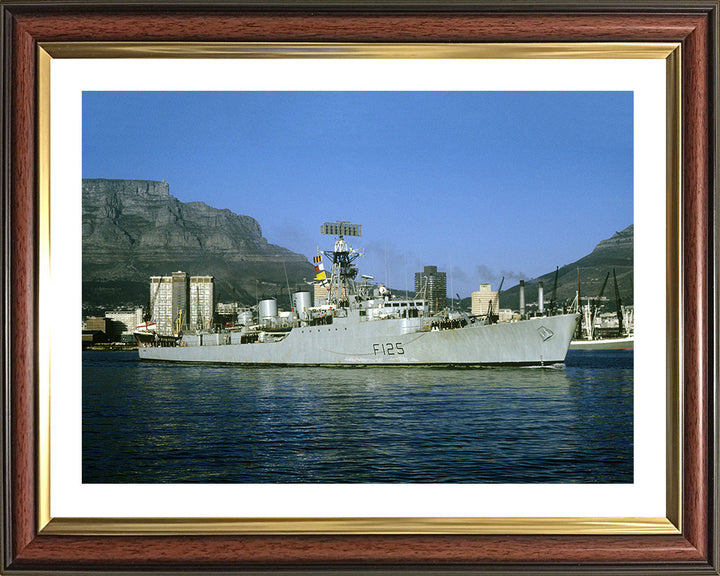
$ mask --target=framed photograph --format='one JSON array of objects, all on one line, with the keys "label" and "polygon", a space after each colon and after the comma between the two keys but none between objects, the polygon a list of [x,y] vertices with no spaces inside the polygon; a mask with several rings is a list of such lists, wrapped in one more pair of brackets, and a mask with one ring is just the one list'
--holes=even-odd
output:
[{"label": "framed photograph", "polygon": [[[9,573],[111,572],[218,573],[290,572],[718,573],[716,198],[718,2],[602,3],[340,3],[9,1],[2,3],[4,385],[3,406],[3,570]],[[135,318],[138,352],[81,352],[78,316],[91,290],[106,295],[119,286],[148,298],[148,316]],[[616,346],[635,340],[633,353],[564,356],[593,338],[577,324],[614,287],[613,328],[589,321]],[[610,247],[616,268],[583,294],[577,257]],[[186,272],[175,272],[172,244],[202,247]],[[202,308],[201,289],[215,299],[237,300],[222,321]],[[231,348],[250,364],[312,364],[315,368],[227,366]],[[435,364],[442,367],[317,368],[332,364]],[[399,336],[371,338],[366,325],[400,325]],[[246,244],[201,230],[219,220]],[[146,259],[123,260],[136,243],[148,246]],[[525,258],[537,267],[522,273],[505,268]],[[554,287],[541,251],[557,262]],[[482,343],[484,357],[465,356],[462,349]],[[498,304],[491,289],[515,283]],[[561,279],[577,274],[577,287],[563,291]],[[354,321],[363,337],[342,338]],[[242,273],[229,282],[225,259]],[[82,326],[91,348],[99,331]],[[246,196],[223,190],[235,180]],[[133,361],[107,363],[107,353]],[[167,308],[160,294],[167,273]],[[157,203],[173,207],[158,217]],[[619,303],[627,288],[632,306]],[[176,441],[194,436],[198,446]]]}]

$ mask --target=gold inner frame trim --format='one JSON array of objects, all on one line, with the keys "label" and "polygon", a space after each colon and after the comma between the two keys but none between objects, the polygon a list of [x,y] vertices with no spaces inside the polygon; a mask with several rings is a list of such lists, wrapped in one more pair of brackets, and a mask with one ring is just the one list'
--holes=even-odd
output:
[{"label": "gold inner frame trim", "polygon": [[[682,357],[680,333],[683,314],[679,305],[681,268],[680,204],[681,198],[681,72],[680,43],[423,44],[269,43],[142,43],[61,42],[38,44],[38,189],[39,299],[40,323],[39,337],[38,430],[38,529],[42,534],[93,535],[263,534],[558,534],[610,535],[629,534],[679,534],[681,529],[682,505],[682,389],[680,380]],[[52,58],[369,58],[566,59],[666,59],[667,241],[667,355],[666,517],[548,517],[478,518],[472,517],[390,518],[52,518],[50,511],[50,354],[47,297],[51,258],[50,245],[50,72]]]},{"label": "gold inner frame trim", "polygon": [[415,518],[352,518],[290,518],[196,519],[188,518],[166,519],[139,518],[129,519],[85,518],[64,518],[54,519],[42,530],[43,534],[84,535],[178,535],[197,534],[240,535],[245,534],[268,535],[318,534],[426,534],[430,535],[447,534],[514,534],[555,535],[580,534],[591,535],[614,534],[679,534],[677,529],[667,518],[585,518],[569,517],[517,518],[443,518],[439,517]]},{"label": "gold inner frame trim", "polygon": [[679,45],[675,43],[525,43],[521,44],[503,43],[483,44],[461,43],[446,44],[334,43],[193,43],[164,42],[152,43],[120,42],[47,42],[40,45],[53,58],[254,58],[261,59],[284,58],[348,58],[453,59],[575,59],[582,58],[601,59],[650,59],[667,58]]},{"label": "gold inner frame trim", "polygon": [[38,512],[40,519],[50,518],[50,370],[51,362],[49,313],[51,309],[47,287],[50,278],[50,85],[51,56],[40,48],[37,61],[38,71],[38,155],[37,160],[39,213],[38,218],[38,278],[39,286],[38,309],[38,402],[37,406],[38,420],[38,444],[37,461],[39,486],[38,491]]}]

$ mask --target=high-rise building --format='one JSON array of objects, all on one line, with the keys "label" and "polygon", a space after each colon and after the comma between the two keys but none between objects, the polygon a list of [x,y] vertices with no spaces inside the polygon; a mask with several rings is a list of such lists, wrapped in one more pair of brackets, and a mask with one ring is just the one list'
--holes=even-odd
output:
[{"label": "high-rise building", "polygon": [[497,315],[499,312],[499,291],[491,291],[491,284],[481,284],[478,290],[471,293],[471,313],[480,316],[488,314],[491,305],[493,314]]},{"label": "high-rise building", "polygon": [[447,284],[445,272],[438,272],[436,266],[425,266],[423,272],[415,273],[415,292],[416,298],[423,298],[428,301],[429,307],[432,312],[436,312],[446,307],[447,303]]},{"label": "high-rise building", "polygon": [[192,330],[200,330],[212,328],[214,316],[214,280],[213,276],[192,276],[190,280],[189,328]]},{"label": "high-rise building", "polygon": [[189,277],[187,273],[178,271],[169,276],[157,276],[151,277],[150,291],[150,310],[151,316],[157,323],[157,332],[164,335],[174,334],[179,331],[208,329],[212,326],[214,315],[214,278],[210,276],[197,276]]},{"label": "high-rise building", "polygon": [[172,319],[175,332],[181,331],[188,325],[189,319],[188,315],[189,293],[188,274],[182,271],[172,272]]},{"label": "high-rise building", "polygon": [[153,320],[157,321],[157,330],[159,334],[168,335],[174,332],[173,322],[174,318],[173,311],[173,280],[171,276],[152,276],[150,284],[150,314]]}]

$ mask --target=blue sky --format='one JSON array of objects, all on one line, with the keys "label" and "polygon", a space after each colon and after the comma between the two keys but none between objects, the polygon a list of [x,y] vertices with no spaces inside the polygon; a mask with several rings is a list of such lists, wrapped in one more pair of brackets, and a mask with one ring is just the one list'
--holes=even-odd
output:
[{"label": "blue sky", "polygon": [[318,246],[330,249],[333,240],[318,233],[323,221],[347,220],[363,225],[363,236],[350,243],[366,252],[359,269],[394,287],[413,289],[414,273],[431,264],[448,273],[448,291],[466,297],[484,281],[496,286],[505,275],[504,289],[569,263],[589,253],[598,242],[633,223],[633,96],[631,92],[85,92],[83,96],[83,178],[167,180],[171,194],[183,202],[198,201],[257,218],[268,241],[313,258]]}]

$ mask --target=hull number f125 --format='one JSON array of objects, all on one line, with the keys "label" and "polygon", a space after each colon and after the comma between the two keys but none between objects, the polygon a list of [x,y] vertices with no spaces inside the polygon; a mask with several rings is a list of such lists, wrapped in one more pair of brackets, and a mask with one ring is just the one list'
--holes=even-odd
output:
[{"label": "hull number f125", "polygon": [[373,349],[374,355],[400,355],[404,354],[404,350],[401,341],[397,343],[373,344]]}]

